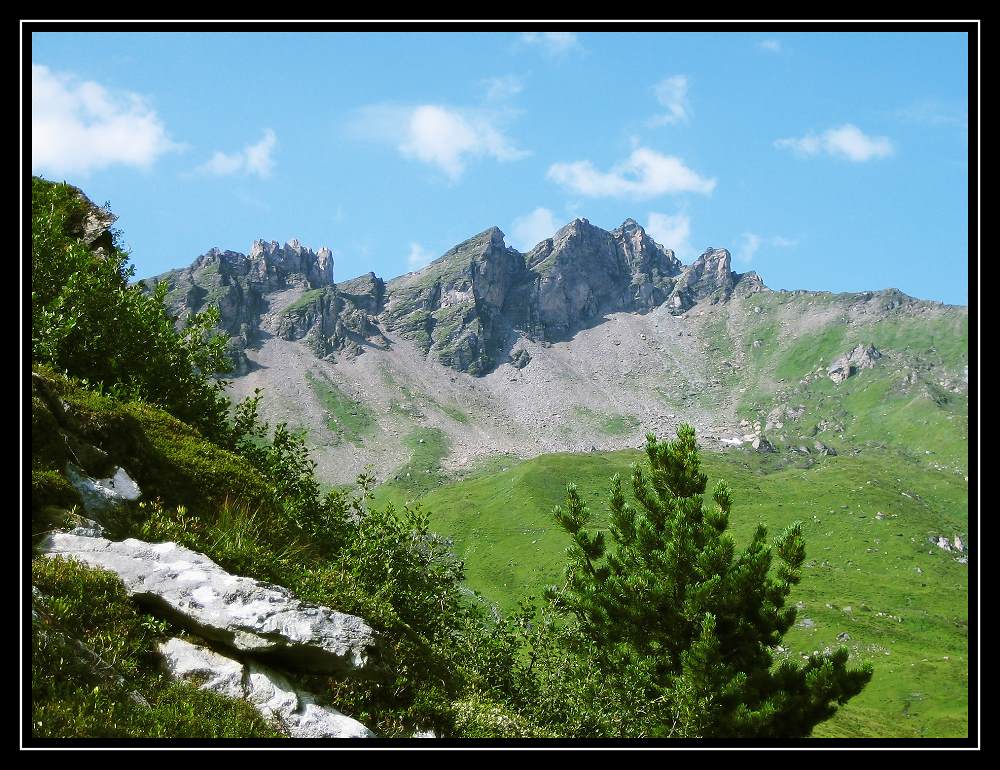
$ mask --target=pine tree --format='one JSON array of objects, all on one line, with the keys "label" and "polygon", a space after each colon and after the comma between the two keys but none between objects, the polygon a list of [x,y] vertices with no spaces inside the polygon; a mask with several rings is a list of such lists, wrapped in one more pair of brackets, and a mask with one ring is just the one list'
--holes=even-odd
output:
[{"label": "pine tree", "polygon": [[[610,539],[587,528],[590,513],[571,484],[565,508],[556,507],[555,519],[572,537],[564,588],[548,592],[557,609],[575,617],[581,634],[600,651],[608,682],[634,680],[636,671],[644,672],[650,707],[643,730],[649,735],[736,738],[787,738],[808,736],[815,725],[833,715],[837,706],[860,692],[873,675],[870,665],[849,670],[847,649],[810,657],[802,666],[786,661],[775,667],[772,652],[795,621],[796,610],[785,602],[799,578],[806,551],[800,522],[790,525],[768,546],[766,526],[759,524],[748,545],[738,552],[728,529],[732,493],[723,481],[716,486],[713,506],[703,504],[707,476],[701,470],[694,428],[682,424],[674,442],[658,442],[653,434],[647,435],[648,473],[633,465],[632,482],[637,507],[626,501],[620,476],[613,477],[610,495]],[[630,669],[628,678],[621,676],[623,666]]]}]

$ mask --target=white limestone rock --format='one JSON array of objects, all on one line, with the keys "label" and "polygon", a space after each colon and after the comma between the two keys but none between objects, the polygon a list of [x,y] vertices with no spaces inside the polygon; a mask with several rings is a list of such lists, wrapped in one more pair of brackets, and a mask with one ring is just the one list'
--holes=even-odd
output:
[{"label": "white limestone rock", "polygon": [[228,697],[246,699],[265,717],[278,722],[294,738],[367,738],[376,736],[364,725],[332,708],[318,704],[311,693],[296,690],[293,684],[281,673],[255,662],[244,664],[199,645],[174,637],[159,647],[169,673],[174,679],[189,682],[205,690],[213,691]]},{"label": "white limestone rock", "polygon": [[171,542],[152,544],[134,539],[116,542],[104,538],[55,533],[44,539],[40,550],[49,557],[60,555],[117,573],[130,594],[156,611],[203,637],[240,652],[246,652],[275,661],[283,661],[290,667],[311,671],[345,674],[367,669],[373,664],[370,655],[378,640],[375,631],[361,618],[299,601],[288,589],[229,574],[207,557]]},{"label": "white limestone rock", "polygon": [[83,470],[72,463],[68,463],[66,470],[67,479],[80,494],[85,510],[95,518],[120,510],[126,501],[136,501],[141,495],[141,489],[122,467],[117,467],[111,477],[98,479],[88,476]]}]

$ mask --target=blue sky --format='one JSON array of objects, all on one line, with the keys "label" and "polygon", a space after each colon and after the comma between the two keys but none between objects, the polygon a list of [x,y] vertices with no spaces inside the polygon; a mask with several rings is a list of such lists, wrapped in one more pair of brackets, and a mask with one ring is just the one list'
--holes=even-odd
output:
[{"label": "blue sky", "polygon": [[965,33],[428,33],[35,33],[32,37],[32,172],[78,185],[97,203],[111,202],[140,277],[185,265],[214,245],[246,253],[254,238],[332,248],[338,281],[372,270],[386,279],[408,271],[494,224],[523,252],[578,215],[609,230],[632,216],[687,263],[708,246],[729,248],[737,271],[757,270],[771,288],[852,291],[897,287],[914,296],[958,304],[968,302],[968,47]]}]

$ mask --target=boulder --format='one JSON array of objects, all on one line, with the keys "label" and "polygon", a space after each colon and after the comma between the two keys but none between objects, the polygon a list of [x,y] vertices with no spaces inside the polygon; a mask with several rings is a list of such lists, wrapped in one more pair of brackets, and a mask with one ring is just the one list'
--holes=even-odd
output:
[{"label": "boulder", "polygon": [[776,451],[774,446],[762,435],[756,435],[751,443],[752,448],[756,451],[763,453],[772,453]]},{"label": "boulder", "polygon": [[836,456],[838,451],[826,445],[822,442],[818,440],[814,442],[814,447],[817,452],[822,455],[831,456]]},{"label": "boulder", "polygon": [[370,655],[378,640],[375,631],[361,618],[301,602],[287,589],[228,573],[206,556],[170,542],[153,544],[131,538],[117,543],[104,538],[55,533],[44,539],[39,549],[47,556],[64,556],[116,573],[134,598],[194,633],[239,652],[245,652],[301,670],[345,674],[367,670],[373,665]]},{"label": "boulder", "polygon": [[244,664],[205,647],[177,638],[173,638],[159,647],[170,676],[177,680],[193,683],[201,689],[216,692],[228,697],[245,699],[266,717],[278,721],[288,732],[291,738],[369,738],[375,735],[364,725],[332,708],[318,704],[313,694],[296,689],[283,674],[255,662]]},{"label": "boulder", "polygon": [[862,369],[873,368],[877,360],[881,358],[881,352],[872,345],[857,345],[852,351],[834,361],[828,369],[827,373],[831,380],[838,384],[842,382]]},{"label": "boulder", "polygon": [[88,476],[80,467],[68,462],[66,470],[67,479],[79,493],[86,511],[93,517],[99,519],[103,516],[120,510],[127,501],[137,500],[141,495],[141,490],[122,467],[116,467],[113,474],[109,478],[96,479]]}]

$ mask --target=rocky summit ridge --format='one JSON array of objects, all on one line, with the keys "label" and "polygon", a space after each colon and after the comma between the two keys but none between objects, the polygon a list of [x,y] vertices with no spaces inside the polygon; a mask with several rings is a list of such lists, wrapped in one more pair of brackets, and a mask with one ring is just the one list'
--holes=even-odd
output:
[{"label": "rocky summit ridge", "polygon": [[420,270],[385,282],[373,273],[336,284],[332,251],[324,247],[315,252],[294,240],[285,244],[255,240],[248,254],[212,248],[189,266],[145,280],[147,287],[166,281],[168,307],[181,318],[215,304],[220,311],[219,329],[229,336],[229,352],[239,376],[249,369],[246,351],[270,336],[305,341],[319,358],[354,357],[373,345],[382,349],[391,344],[383,332],[392,332],[412,341],[423,354],[456,371],[480,376],[511,360],[525,361],[517,340],[551,343],[568,339],[581,330],[595,326],[610,312],[644,313],[663,306],[679,316],[701,301],[724,302],[736,293],[744,296],[766,289],[757,273],[734,273],[728,250],[709,248],[690,265],[684,266],[672,251],[655,242],[634,219],[609,232],[583,219],[576,219],[524,254],[506,245],[503,232],[494,226],[462,242]]}]

